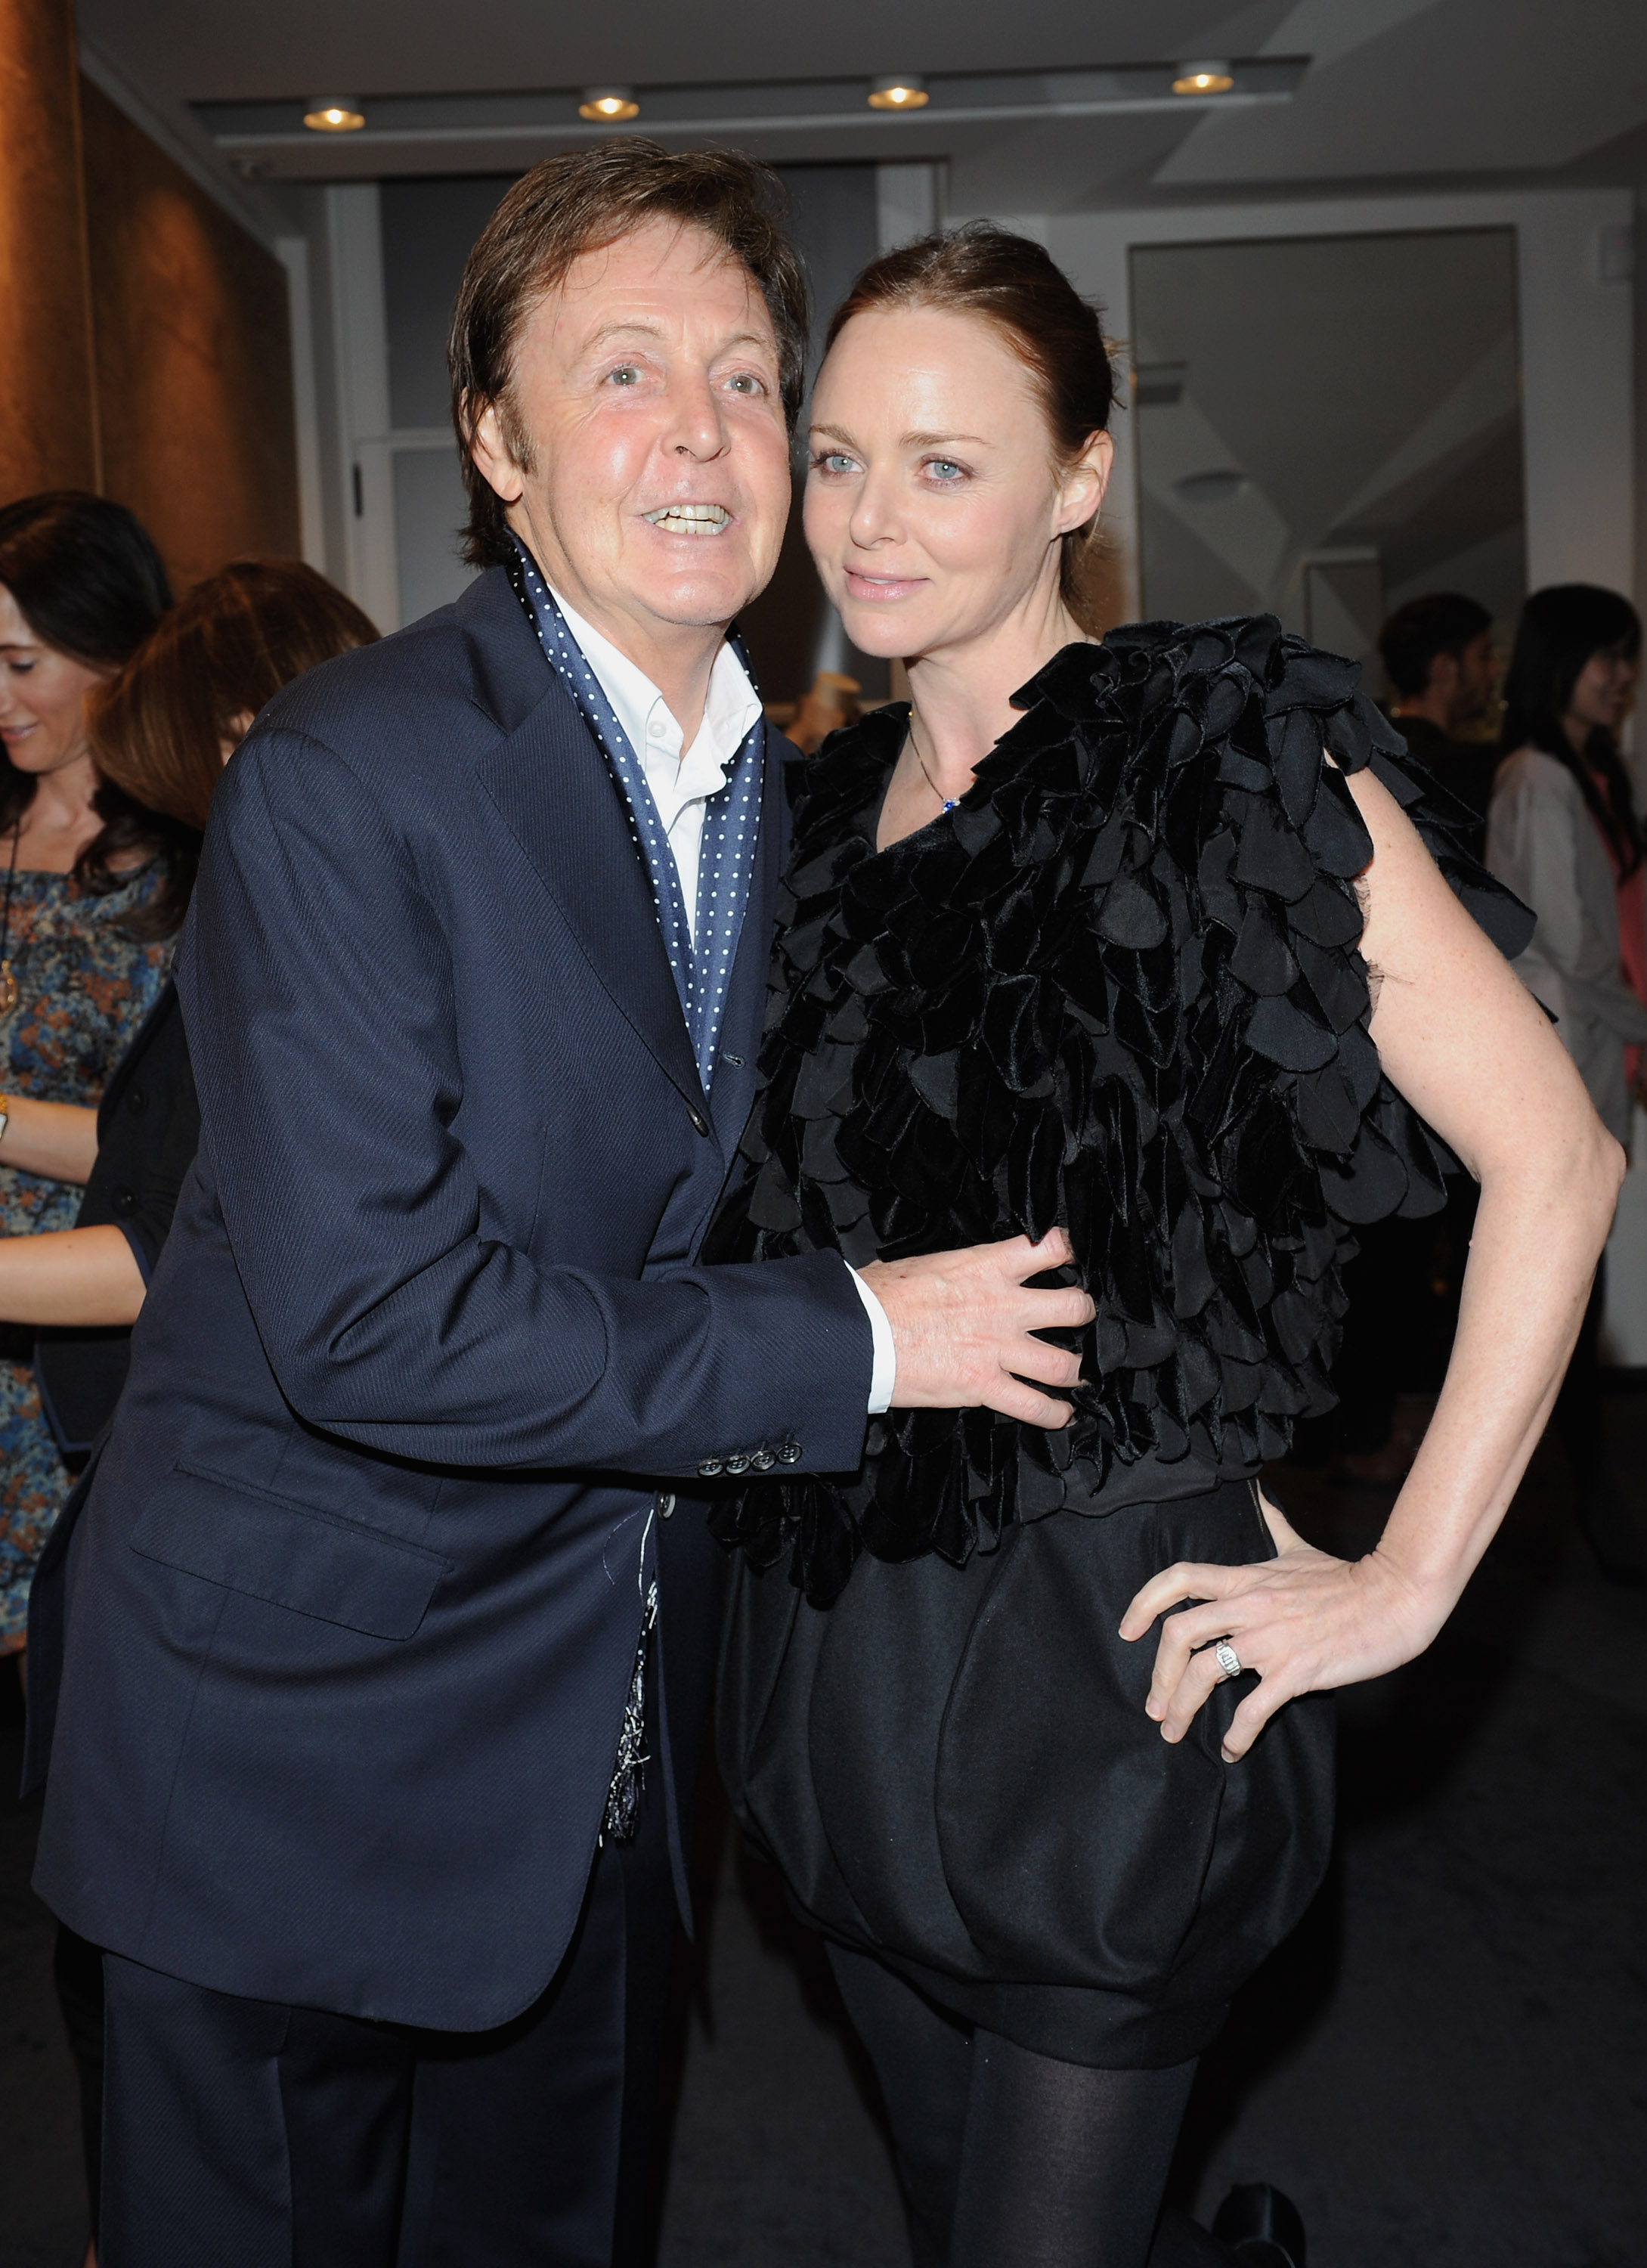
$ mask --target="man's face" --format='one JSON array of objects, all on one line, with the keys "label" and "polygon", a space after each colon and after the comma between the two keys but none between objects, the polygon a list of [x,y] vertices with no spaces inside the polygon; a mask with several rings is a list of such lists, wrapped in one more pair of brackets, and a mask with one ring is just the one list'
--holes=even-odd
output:
[{"label": "man's face", "polygon": [[1490,705],[1496,688],[1498,672],[1490,630],[1485,630],[1464,646],[1457,657],[1438,657],[1438,662],[1449,665],[1443,681],[1448,694],[1449,729],[1454,730],[1483,716]]},{"label": "man's face", "polygon": [[[526,320],[514,353],[511,423],[488,409],[476,429],[474,460],[509,507],[509,520],[565,600],[634,659],[678,630],[725,625],[767,585],[777,562],[791,490],[774,327],[759,289],[746,269],[701,230],[658,220],[579,260]],[[508,431],[523,445],[524,467],[510,453]]]}]

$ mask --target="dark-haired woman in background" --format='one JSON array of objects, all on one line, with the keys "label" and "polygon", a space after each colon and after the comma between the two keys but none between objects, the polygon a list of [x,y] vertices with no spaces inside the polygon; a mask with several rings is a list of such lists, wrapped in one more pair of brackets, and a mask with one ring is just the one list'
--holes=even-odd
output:
[{"label": "dark-haired woman in background", "polygon": [[[23,499],[0,509],[0,1227],[13,1238],[70,1226],[95,1152],[91,1105],[165,984],[170,951],[155,910],[169,880],[173,832],[100,778],[87,740],[86,701],[154,630],[172,599],[162,562],[139,522],[121,506],[87,494],[61,490]],[[22,1654],[32,1571],[73,1482],[42,1410],[25,1332],[0,1333],[0,1654]]]},{"label": "dark-haired woman in background", "polygon": [[[1504,751],[1488,819],[1487,863],[1537,914],[1537,933],[1515,966],[1533,993],[1559,1018],[1557,1028],[1608,1130],[1627,1145],[1641,1050],[1647,1039],[1647,883],[1643,831],[1617,740],[1638,676],[1642,624],[1625,598],[1602,587],[1576,584],[1546,587],[1526,601],[1504,683]],[[1603,1450],[1597,1350],[1606,1277],[1599,1268],[1555,1420],[1577,1480],[1580,1526],[1607,1574],[1633,1587],[1647,1581],[1647,1556],[1629,1503],[1608,1478]]]},{"label": "dark-haired woman in background", "polygon": [[[175,987],[168,979],[106,1087],[99,1110],[76,1113],[76,1138],[92,1162],[76,1224],[57,1233],[0,1240],[0,1323],[34,1326],[34,1373],[60,1446],[70,1454],[86,1451],[111,1415],[126,1373],[128,1341],[198,1144],[201,1122]],[[103,777],[172,829],[165,880],[149,904],[151,921],[170,937],[185,917],[211,799],[224,767],[258,711],[290,679],[378,636],[365,614],[312,569],[295,561],[238,561],[197,585],[164,620],[121,674],[93,689],[87,706],[91,752]],[[96,2244],[100,2160],[102,1979],[99,1951],[60,1925],[55,1962],[57,1988],[79,2078],[84,2146]],[[38,1650],[58,1643],[35,1619],[33,1642]]]},{"label": "dark-haired woman in background", "polygon": [[[742,1180],[723,1209],[716,1257],[762,1259],[832,1247],[872,1277],[911,1255],[1062,1226],[1097,1320],[1069,1340],[1065,1403],[1026,1388],[1024,1417],[911,1408],[877,1421],[853,1476],[751,1475],[717,1525],[741,1550],[721,1677],[720,1755],[733,1803],[827,1940],[845,2001],[880,2073],[923,2268],[1140,2268],[1196,2060],[1241,1984],[1313,1896],[1331,1841],[1330,1689],[1383,1674],[1431,1642],[1502,1517],[1556,1393],[1623,1165],[1548,1025],[1474,919],[1517,950],[1529,918],[1469,856],[1344,662],[1312,650],[1271,619],[1136,626],[1089,643],[1079,587],[1109,461],[1110,372],[1098,319],[1038,245],[981,225],[894,251],[864,272],[835,320],[813,398],[805,533],[826,588],[860,650],[907,660],[913,698],[836,733],[805,767]],[[1376,1550],[1351,1564],[1309,1546],[1257,1487],[1299,1417],[1324,1410],[1354,1225],[1441,1205],[1445,1142],[1482,1184],[1458,1338],[1434,1418]],[[1231,2200],[1215,2229],[1248,2268],[1301,2268],[1301,2247],[1269,2191]],[[1173,2221],[1155,2257],[1229,2258],[1214,2239]]]}]

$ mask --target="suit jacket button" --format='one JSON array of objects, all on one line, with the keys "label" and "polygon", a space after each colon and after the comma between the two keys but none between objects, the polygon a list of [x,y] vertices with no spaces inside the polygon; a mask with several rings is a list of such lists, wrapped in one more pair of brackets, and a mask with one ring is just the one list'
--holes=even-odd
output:
[{"label": "suit jacket button", "polygon": [[802,1453],[801,1447],[798,1442],[790,1441],[782,1445],[777,1452],[778,1461],[786,1465],[791,1465],[798,1462]]},{"label": "suit jacket button", "polygon": [[776,1461],[773,1452],[764,1447],[752,1454],[749,1462],[753,1469],[764,1473],[771,1469]]},{"label": "suit jacket button", "polygon": [[723,1462],[717,1457],[710,1457],[701,1461],[697,1469],[700,1476],[706,1478],[717,1477],[723,1470]]},{"label": "suit jacket button", "polygon": [[748,1469],[750,1460],[749,1456],[744,1453],[733,1453],[725,1459],[725,1470],[731,1475],[740,1475]]},{"label": "suit jacket button", "polygon": [[672,1517],[675,1508],[676,1498],[673,1492],[665,1492],[658,1496],[657,1508],[660,1518],[665,1520]]},{"label": "suit jacket button", "polygon": [[695,1105],[687,1104],[687,1114],[691,1123],[697,1133],[701,1136],[707,1137],[710,1131],[710,1122],[702,1111],[697,1108]]},{"label": "suit jacket button", "polygon": [[114,1187],[110,1193],[109,1201],[111,1209],[119,1218],[128,1218],[135,1214],[137,1207],[137,1194],[128,1185],[121,1184]]}]

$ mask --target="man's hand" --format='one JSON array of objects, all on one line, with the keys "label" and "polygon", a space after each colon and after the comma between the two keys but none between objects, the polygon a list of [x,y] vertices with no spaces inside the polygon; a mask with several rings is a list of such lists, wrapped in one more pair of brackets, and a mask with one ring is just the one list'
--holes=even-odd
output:
[{"label": "man's hand", "polygon": [[1074,1256],[1064,1232],[1055,1228],[1037,1245],[1025,1236],[957,1251],[869,1265],[858,1271],[886,1309],[897,1349],[892,1407],[985,1407],[1041,1429],[1067,1425],[1071,1414],[1069,1403],[1040,1392],[1027,1380],[1070,1388],[1081,1374],[1079,1357],[1031,1336],[1040,1330],[1083,1327],[1094,1317],[1093,1302],[1079,1289],[1028,1289],[1025,1279],[1066,1265]]}]

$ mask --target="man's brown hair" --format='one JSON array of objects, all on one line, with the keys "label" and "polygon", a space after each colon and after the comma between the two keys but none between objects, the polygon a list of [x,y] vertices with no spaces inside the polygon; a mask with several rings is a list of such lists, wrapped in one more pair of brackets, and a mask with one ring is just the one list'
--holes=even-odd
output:
[{"label": "man's brown hair", "polygon": [[525,174],[506,194],[470,253],[454,308],[448,348],[453,419],[470,507],[463,556],[482,568],[509,558],[510,540],[504,504],[473,461],[470,443],[485,409],[496,407],[506,443],[518,465],[531,469],[530,446],[510,399],[514,352],[525,322],[578,259],[660,217],[700,229],[745,266],[761,291],[772,321],[779,354],[781,394],[787,423],[793,429],[804,391],[808,333],[807,292],[802,266],[777,222],[785,193],[773,171],[736,151],[702,150],[672,153],[650,139],[623,138],[544,161]]}]

